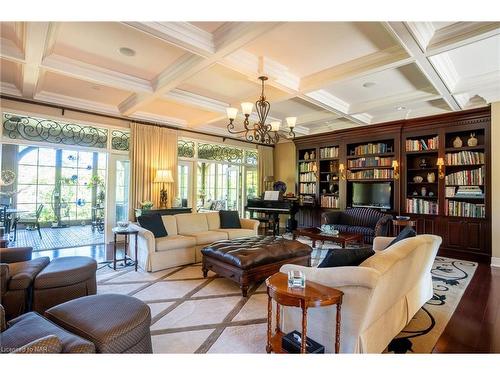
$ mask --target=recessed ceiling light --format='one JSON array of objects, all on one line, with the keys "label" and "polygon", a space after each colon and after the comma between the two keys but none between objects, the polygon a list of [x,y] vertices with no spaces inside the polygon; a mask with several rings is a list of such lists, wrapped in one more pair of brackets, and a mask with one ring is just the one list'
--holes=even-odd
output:
[{"label": "recessed ceiling light", "polygon": [[132,49],[127,47],[121,47],[119,50],[120,53],[125,56],[132,57],[130,56],[135,56],[136,53],[135,50]]},{"label": "recessed ceiling light", "polygon": [[404,106],[399,106],[395,108],[399,111],[404,110],[407,108]]},{"label": "recessed ceiling light", "polygon": [[362,86],[366,88],[369,88],[374,86],[377,84],[374,82],[364,82]]}]

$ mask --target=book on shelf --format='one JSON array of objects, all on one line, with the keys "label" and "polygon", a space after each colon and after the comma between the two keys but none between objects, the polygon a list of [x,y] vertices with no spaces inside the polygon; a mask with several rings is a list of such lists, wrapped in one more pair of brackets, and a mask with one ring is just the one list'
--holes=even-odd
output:
[{"label": "book on shelf", "polygon": [[337,147],[322,147],[324,148],[320,148],[320,157],[321,159],[330,158],[338,158],[339,152],[339,148]]},{"label": "book on shelf", "polygon": [[325,195],[321,196],[321,207],[328,208],[339,208],[340,206],[340,202],[338,197],[332,196],[328,196]]},{"label": "book on shelf", "polygon": [[313,172],[301,172],[299,175],[299,182],[315,182],[316,180],[316,174]]},{"label": "book on shelf", "polygon": [[422,138],[418,139],[407,139],[405,144],[406,148],[406,151],[412,151],[433,150],[437,150],[439,144],[438,141],[438,136],[434,136],[436,137],[429,138],[426,140]]},{"label": "book on shelf", "polygon": [[302,194],[315,194],[316,192],[316,183],[314,182],[301,182],[299,185],[299,192]]},{"label": "book on shelf", "polygon": [[369,167],[386,166],[391,166],[392,164],[392,158],[390,157],[360,157],[362,158],[352,159],[348,161],[348,167],[351,168]]},{"label": "book on shelf", "polygon": [[446,153],[446,165],[452,165],[454,166],[465,165],[484,164],[485,160],[484,156],[484,152],[461,151],[454,153]]},{"label": "book on shelf", "polygon": [[347,178],[352,180],[361,179],[392,179],[394,175],[393,170],[391,169],[369,169],[371,170],[366,170],[354,172],[351,172],[349,169]]},{"label": "book on shelf", "polygon": [[437,215],[439,210],[438,202],[415,198],[406,199],[406,213],[425,214],[430,214]]},{"label": "book on shelf", "polygon": [[483,185],[485,181],[485,166],[477,169],[460,171],[446,175],[445,180],[446,185]]},{"label": "book on shelf", "polygon": [[466,202],[459,201],[455,201],[450,199],[451,200],[447,200],[447,203],[445,207],[445,214],[449,216],[474,217],[473,218],[485,218],[485,204],[478,204]]},{"label": "book on shelf", "polygon": [[392,147],[390,147],[385,143],[368,143],[368,144],[356,146],[351,152],[353,151],[355,156],[368,154],[372,154],[383,153],[392,152]]},{"label": "book on shelf", "polygon": [[313,172],[316,164],[313,160],[312,162],[303,162],[299,163],[299,172]]}]

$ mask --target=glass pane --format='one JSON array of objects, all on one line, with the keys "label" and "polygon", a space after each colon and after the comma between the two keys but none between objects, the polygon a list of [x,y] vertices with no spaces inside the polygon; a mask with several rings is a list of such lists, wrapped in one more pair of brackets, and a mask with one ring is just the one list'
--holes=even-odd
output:
[{"label": "glass pane", "polygon": [[78,206],[77,204],[77,217],[79,221],[87,221],[91,219],[91,206],[88,204],[86,204],[82,206]]},{"label": "glass pane", "polygon": [[18,203],[36,203],[37,190],[37,186],[35,185],[18,185],[18,189],[17,200]]},{"label": "glass pane", "polygon": [[55,186],[53,185],[39,185],[38,188],[37,198],[37,202],[40,203],[50,204],[50,203],[52,199],[52,195],[54,191]]},{"label": "glass pane", "polygon": [[25,204],[17,204],[16,207],[18,210],[25,211],[25,212],[18,214],[21,215],[25,215],[31,212],[35,212],[36,208],[36,204],[29,204],[23,203]]},{"label": "glass pane", "polygon": [[78,168],[92,169],[93,163],[93,153],[91,152],[84,152],[80,151],[79,153],[78,151]]},{"label": "glass pane", "polygon": [[38,184],[55,184],[55,180],[56,168],[54,167],[39,167],[38,170]]},{"label": "glass pane", "polygon": [[78,170],[75,168],[61,168],[61,177],[65,180],[65,184],[78,183]]},{"label": "glass pane", "polygon": [[65,167],[77,167],[78,156],[78,152],[70,150],[62,150],[62,166]]},{"label": "glass pane", "polygon": [[116,217],[116,221],[128,221],[128,213],[129,207],[128,203],[129,187],[130,161],[122,161],[118,160],[116,165],[117,173],[116,198],[116,205],[115,209]]},{"label": "glass pane", "polygon": [[55,216],[51,205],[48,203],[46,204],[45,203],[40,216],[40,221],[43,222],[51,222],[55,220]]},{"label": "glass pane", "polygon": [[90,181],[90,180],[92,177],[92,170],[83,169],[79,169],[78,172],[78,185],[82,185],[80,186],[87,185]]},{"label": "glass pane", "polygon": [[98,153],[98,169],[106,169],[107,167],[107,154],[105,153]]},{"label": "glass pane", "polygon": [[36,147],[29,146],[27,147],[19,147],[18,162],[20,164],[37,165],[38,155],[38,148]]},{"label": "glass pane", "polygon": [[37,180],[37,167],[35,166],[24,166],[18,169],[18,184],[36,184]]},{"label": "glass pane", "polygon": [[56,164],[56,151],[55,149],[45,148],[40,148],[39,151],[39,165],[48,166],[55,166]]}]

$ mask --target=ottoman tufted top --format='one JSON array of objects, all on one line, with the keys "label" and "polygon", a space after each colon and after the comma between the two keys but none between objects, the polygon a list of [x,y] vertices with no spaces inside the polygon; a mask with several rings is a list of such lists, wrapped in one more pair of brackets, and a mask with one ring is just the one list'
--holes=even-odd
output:
[{"label": "ottoman tufted top", "polygon": [[284,260],[291,258],[309,255],[312,251],[312,247],[295,240],[288,240],[280,237],[266,236],[257,236],[253,237],[229,240],[223,240],[215,242],[201,250],[203,256],[209,256],[242,269],[247,269]]}]

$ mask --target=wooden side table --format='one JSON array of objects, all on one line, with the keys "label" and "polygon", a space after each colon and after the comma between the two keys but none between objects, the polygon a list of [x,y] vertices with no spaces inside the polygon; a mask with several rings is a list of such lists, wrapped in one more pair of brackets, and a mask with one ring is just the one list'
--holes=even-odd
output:
[{"label": "wooden side table", "polygon": [[394,219],[392,220],[393,228],[393,235],[396,236],[400,233],[401,229],[407,226],[409,226],[416,230],[416,226],[417,224],[415,220],[402,220]]},{"label": "wooden side table", "polygon": [[[138,257],[137,259],[138,252],[138,248],[137,244],[139,231],[126,228],[115,227],[112,230],[114,236],[113,249],[113,269],[116,270],[116,263],[122,261],[124,262],[125,266],[132,265],[127,263],[127,252],[129,251],[130,241],[130,236],[135,234],[135,272],[138,268]],[[117,245],[117,235],[123,235],[125,239],[124,252],[124,259],[116,259]]]},{"label": "wooden side table", "polygon": [[[283,273],[276,273],[266,280],[268,299],[267,338],[267,342],[266,351],[269,353],[273,352],[278,353],[286,353],[282,347],[282,339],[285,334],[281,331],[280,312],[280,306],[300,307],[302,310],[302,332],[301,353],[306,354],[307,323],[307,316],[308,308],[336,305],[337,310],[335,336],[335,353],[339,353],[340,345],[340,335],[341,307],[343,295],[342,291],[313,282],[306,280],[306,288],[288,288],[288,276]],[[272,332],[272,300],[275,300],[277,304],[276,311],[276,327],[274,335]]]}]

